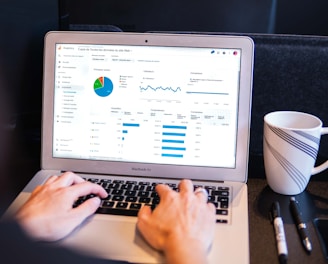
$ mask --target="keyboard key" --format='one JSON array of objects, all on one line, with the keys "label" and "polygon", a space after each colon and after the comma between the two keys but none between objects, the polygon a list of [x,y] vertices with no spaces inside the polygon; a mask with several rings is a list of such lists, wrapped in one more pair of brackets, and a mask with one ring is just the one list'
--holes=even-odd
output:
[{"label": "keyboard key", "polygon": [[159,204],[160,200],[160,198],[158,197],[154,198],[153,198],[151,202],[151,203],[156,205]]},{"label": "keyboard key", "polygon": [[229,191],[223,190],[215,190],[217,191],[212,191],[212,195],[221,196],[229,196]]},{"label": "keyboard key", "polygon": [[137,183],[137,181],[126,181],[126,184],[136,185]]},{"label": "keyboard key", "polygon": [[135,191],[127,191],[123,194],[126,196],[136,196],[137,192]]},{"label": "keyboard key", "polygon": [[108,188],[113,189],[119,189],[121,185],[122,184],[116,183],[110,183],[108,186]]},{"label": "keyboard key", "polygon": [[216,212],[217,215],[228,215],[228,210],[217,209]]},{"label": "keyboard key", "polygon": [[133,210],[139,210],[141,208],[142,204],[136,203],[131,203],[129,208]]},{"label": "keyboard key", "polygon": [[148,203],[146,204],[150,203],[151,199],[152,198],[144,197],[140,197],[139,199],[139,203]]},{"label": "keyboard key", "polygon": [[122,195],[123,194],[123,190],[114,189],[111,193],[113,195]]},{"label": "keyboard key", "polygon": [[114,195],[112,199],[114,201],[123,201],[124,200],[124,196],[118,195]]},{"label": "keyboard key", "polygon": [[125,199],[126,202],[136,202],[138,198],[139,197],[131,196],[127,196]]},{"label": "keyboard key", "polygon": [[103,201],[102,205],[100,206],[105,207],[113,207],[115,203],[116,202],[110,201]]},{"label": "keyboard key", "polygon": [[119,184],[123,184],[125,182],[122,180],[114,180],[113,183]]},{"label": "keyboard key", "polygon": [[141,181],[140,183],[139,181],[139,185],[147,186],[150,185],[150,182]]},{"label": "keyboard key", "polygon": [[137,216],[138,214],[138,210],[131,210],[116,208],[103,207],[99,207],[96,213],[105,214],[120,215],[133,216]]},{"label": "keyboard key", "polygon": [[128,203],[126,202],[118,202],[116,206],[116,208],[127,208],[128,207]]},{"label": "keyboard key", "polygon": [[145,187],[144,185],[135,185],[133,188],[133,190],[137,191],[140,190],[138,191],[142,191],[146,188]]},{"label": "keyboard key", "polygon": [[128,184],[123,184],[121,187],[122,190],[130,190],[133,186],[134,185]]},{"label": "keyboard key", "polygon": [[139,197],[149,197],[149,192],[145,191],[139,191],[138,194]]}]

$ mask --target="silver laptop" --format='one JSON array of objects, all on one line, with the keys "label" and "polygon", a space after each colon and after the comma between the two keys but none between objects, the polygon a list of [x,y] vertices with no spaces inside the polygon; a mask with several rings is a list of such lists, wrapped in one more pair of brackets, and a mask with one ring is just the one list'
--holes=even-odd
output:
[{"label": "silver laptop", "polygon": [[142,204],[151,204],[155,207],[158,200],[153,190],[156,183],[165,183],[175,188],[180,179],[187,178],[192,179],[195,185],[205,187],[210,193],[209,200],[217,206],[217,221],[214,241],[208,255],[209,263],[249,263],[248,207],[247,202],[247,173],[250,123],[254,45],[250,38],[241,36],[202,35],[192,34],[74,32],[50,32],[45,36],[44,57],[42,147],[41,169],[18,196],[8,211],[12,213],[27,199],[33,189],[54,174],[58,175],[65,171],[74,171],[86,179],[100,184],[109,191],[109,198],[103,201],[97,213],[80,226],[71,235],[59,242],[79,251],[101,257],[141,263],[161,263],[166,262],[161,253],[154,250],[145,242],[136,229],[136,214]]}]

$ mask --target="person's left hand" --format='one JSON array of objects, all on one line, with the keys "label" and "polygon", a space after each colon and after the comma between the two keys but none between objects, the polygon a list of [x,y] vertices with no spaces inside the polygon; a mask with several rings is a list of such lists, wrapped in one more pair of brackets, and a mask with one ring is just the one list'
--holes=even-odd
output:
[{"label": "person's left hand", "polygon": [[[36,187],[27,202],[21,207],[16,216],[17,221],[31,237],[37,240],[56,241],[66,236],[70,233],[89,216],[96,211],[100,204],[100,198],[107,198],[107,192],[99,185],[86,181],[77,175],[71,172],[67,172],[60,176],[52,176],[41,186]],[[73,204],[78,198],[90,194],[94,194],[97,196],[87,200],[77,207],[73,209]]]}]

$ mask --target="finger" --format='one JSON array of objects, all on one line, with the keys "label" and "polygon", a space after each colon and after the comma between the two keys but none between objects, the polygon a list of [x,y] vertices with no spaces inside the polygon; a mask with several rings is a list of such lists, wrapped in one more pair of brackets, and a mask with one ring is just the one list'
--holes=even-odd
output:
[{"label": "finger", "polygon": [[145,223],[150,217],[152,213],[151,208],[151,207],[146,205],[142,207],[141,208],[138,213],[138,221],[137,225],[139,225],[141,223]]},{"label": "finger", "polygon": [[204,200],[207,202],[208,200],[208,193],[206,189],[200,187],[196,189],[194,193],[195,193],[195,194],[199,199]]},{"label": "finger", "polygon": [[148,228],[148,224],[152,211],[151,213],[151,208],[148,206],[144,206],[139,210],[138,214],[137,227],[140,232],[145,236],[148,236],[146,235]]},{"label": "finger", "polygon": [[139,211],[138,216],[137,227],[140,232],[146,241],[153,247],[158,250],[161,250],[161,248],[159,240],[160,239],[158,235],[156,235],[156,228],[155,231],[152,225],[155,224],[156,226],[156,222],[152,221],[151,217],[152,213],[151,208],[148,206],[143,206]]},{"label": "finger", "polygon": [[70,193],[76,198],[87,195],[92,194],[94,194],[102,198],[106,198],[108,195],[108,194],[105,189],[101,186],[97,184],[86,181],[84,181],[78,184],[75,184],[70,187]]},{"label": "finger", "polygon": [[192,193],[194,188],[193,187],[192,181],[188,179],[184,179],[180,181],[179,185],[179,189],[180,193]]},{"label": "finger", "polygon": [[156,185],[156,191],[159,196],[160,197],[164,197],[168,192],[173,191],[168,185],[164,184],[160,184]]},{"label": "finger", "polygon": [[76,184],[85,182],[85,180],[83,178],[72,172],[65,172],[65,173],[58,177],[58,179],[57,183],[59,187],[65,187]]},{"label": "finger", "polygon": [[53,175],[49,177],[44,183],[45,184],[50,184],[57,180],[58,178],[58,176],[57,175]]},{"label": "finger", "polygon": [[213,215],[215,216],[216,212],[216,208],[214,204],[212,202],[208,202],[210,203],[207,203],[207,207],[208,207],[212,214]]},{"label": "finger", "polygon": [[87,200],[81,204],[79,206],[72,209],[75,215],[75,217],[74,217],[78,223],[76,224],[83,222],[84,219],[95,213],[98,208],[99,208],[101,201],[99,197],[94,197]]},{"label": "finger", "polygon": [[37,185],[33,191],[33,193],[35,193],[39,192],[40,189],[42,189],[42,185]]},{"label": "finger", "polygon": [[42,186],[41,185],[37,185],[33,191],[32,190],[31,197],[32,197],[38,194],[42,188]]}]

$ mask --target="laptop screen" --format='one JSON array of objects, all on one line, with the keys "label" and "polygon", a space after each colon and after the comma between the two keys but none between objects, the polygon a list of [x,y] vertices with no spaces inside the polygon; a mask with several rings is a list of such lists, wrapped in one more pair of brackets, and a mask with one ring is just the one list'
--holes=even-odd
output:
[{"label": "laptop screen", "polygon": [[41,165],[42,169],[56,171],[65,171],[69,170],[82,173],[180,179],[186,177],[197,180],[246,182],[247,178],[248,155],[250,128],[254,43],[249,37],[200,34],[99,32],[67,32],[49,32],[45,37],[43,83],[42,134]]},{"label": "laptop screen", "polygon": [[241,48],[175,47],[132,45],[96,44],[71,44],[58,42],[55,46],[55,72],[53,142],[53,158],[116,161],[198,166],[234,168],[236,164],[236,151],[239,89],[240,85]]}]

